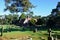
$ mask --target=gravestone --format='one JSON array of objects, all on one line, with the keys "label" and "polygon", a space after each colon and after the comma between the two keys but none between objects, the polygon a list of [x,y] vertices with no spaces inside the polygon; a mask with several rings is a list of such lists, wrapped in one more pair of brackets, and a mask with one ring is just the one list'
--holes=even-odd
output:
[{"label": "gravestone", "polygon": [[49,28],[48,31],[49,35],[48,33],[48,40],[53,40],[51,34],[51,28]]},{"label": "gravestone", "polygon": [[27,40],[32,40],[32,38],[28,38]]}]

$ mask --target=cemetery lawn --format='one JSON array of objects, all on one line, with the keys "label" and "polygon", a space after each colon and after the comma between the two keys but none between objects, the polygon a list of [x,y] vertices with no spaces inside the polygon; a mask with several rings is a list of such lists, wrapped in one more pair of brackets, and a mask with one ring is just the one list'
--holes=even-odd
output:
[{"label": "cemetery lawn", "polygon": [[22,31],[24,32],[18,31],[15,31],[11,32],[3,33],[3,36],[4,40],[7,39],[5,40],[15,39],[19,39],[20,38],[25,39],[29,37],[32,37],[33,40],[37,40],[46,39],[47,40],[47,36],[45,35],[46,31],[42,31],[40,32],[34,33],[31,31]]},{"label": "cemetery lawn", "polygon": [[[11,31],[13,32],[9,32],[3,33],[3,37],[2,35],[3,40],[8,40],[19,39],[19,40],[22,39],[26,39],[30,37],[31,38],[34,40],[40,40],[44,39],[47,40],[48,35],[47,31],[39,31],[36,33],[31,32],[33,31]],[[59,34],[60,34],[60,31],[53,31],[56,32]],[[0,36],[0,38],[1,38],[1,37]]]},{"label": "cemetery lawn", "polygon": [[[1,37],[0,35],[0,40],[17,40],[15,39],[22,40],[27,40],[28,38],[32,38],[32,40],[40,40],[44,39],[47,40],[48,36],[48,34],[47,30],[41,30],[35,33],[34,33],[31,31],[26,30],[28,31],[21,31],[22,28],[19,27],[14,25],[1,25],[0,27],[4,26],[3,27],[3,29],[10,29],[8,28],[9,26],[14,29],[20,29],[17,31],[5,32],[3,32],[3,36]],[[56,30],[51,32],[54,32],[51,34],[55,35],[55,33],[59,35],[60,35],[60,31],[57,30],[56,32]]]}]

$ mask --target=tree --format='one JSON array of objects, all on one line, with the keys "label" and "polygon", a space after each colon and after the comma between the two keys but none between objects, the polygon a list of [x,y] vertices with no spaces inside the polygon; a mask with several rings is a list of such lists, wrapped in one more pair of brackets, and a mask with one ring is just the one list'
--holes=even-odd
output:
[{"label": "tree", "polygon": [[55,25],[55,20],[51,17],[50,16],[48,22],[47,20],[47,25],[48,29],[53,28]]},{"label": "tree", "polygon": [[42,25],[46,25],[46,23],[48,19],[48,17],[43,17],[41,18],[42,22]]},{"label": "tree", "polygon": [[[56,24],[59,24],[60,26],[59,19],[60,21],[60,17],[57,16],[60,16],[60,3],[59,1],[55,9],[52,9],[51,15],[50,16],[47,22],[47,24],[49,35],[48,40],[51,40],[51,35],[50,37],[51,29],[51,28],[55,27]],[[58,27],[58,26],[57,25],[57,27]]]},{"label": "tree", "polygon": [[25,15],[28,16],[32,18],[34,13],[32,11],[27,14]]},{"label": "tree", "polygon": [[59,22],[60,18],[60,3],[59,1],[55,9],[52,9],[51,15],[53,16],[50,16],[54,19],[53,22],[54,20],[57,25],[60,25],[60,20]]},{"label": "tree", "polygon": [[17,12],[26,12],[30,10],[31,7],[32,9],[33,5],[28,1],[30,0],[5,0],[5,4],[6,8],[4,11],[8,10],[12,13]]},{"label": "tree", "polygon": [[44,23],[42,19],[38,18],[40,19],[37,19],[36,25],[42,25]]},{"label": "tree", "polygon": [[[56,16],[54,19],[55,23],[56,21],[56,26],[59,26],[60,26],[60,16]],[[58,27],[58,28],[59,28],[60,27]]]},{"label": "tree", "polygon": [[18,20],[19,22],[19,15],[15,14],[12,15],[13,21],[12,19],[12,24],[18,25],[19,24]]},{"label": "tree", "polygon": [[33,17],[30,21],[32,25],[35,25],[36,21]]},{"label": "tree", "polygon": [[31,18],[30,23],[29,23],[31,27],[30,30],[33,30],[33,32],[37,32],[37,28],[35,26],[36,20],[33,18]]},{"label": "tree", "polygon": [[60,16],[60,3],[59,1],[55,9],[52,9],[51,15],[54,16]]},{"label": "tree", "polygon": [[30,14],[32,17],[34,13],[31,11]]},{"label": "tree", "polygon": [[25,19],[26,17],[27,16],[23,13],[22,13],[19,18],[19,21],[21,19]]},{"label": "tree", "polygon": [[5,21],[4,19],[6,25],[7,24],[12,24],[19,19],[19,16],[16,14],[11,15],[13,14],[8,14],[10,15],[5,15]]},{"label": "tree", "polygon": [[9,15],[5,15],[5,20],[6,18],[5,22],[6,20],[6,24],[12,24],[13,17],[10,13]]},{"label": "tree", "polygon": [[38,19],[42,17],[40,16],[36,16],[36,14],[33,18]]},{"label": "tree", "polygon": [[13,16],[13,20],[18,20],[19,19],[19,15],[15,14],[11,15]]}]

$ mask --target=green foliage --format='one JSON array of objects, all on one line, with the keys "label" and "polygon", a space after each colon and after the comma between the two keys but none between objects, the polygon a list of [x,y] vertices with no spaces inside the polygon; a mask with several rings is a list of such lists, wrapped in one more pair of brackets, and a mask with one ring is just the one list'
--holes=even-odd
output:
[{"label": "green foliage", "polygon": [[26,16],[33,17],[34,12],[33,14],[33,12],[28,12],[30,13],[26,14]]},{"label": "green foliage", "polygon": [[0,19],[0,24],[4,24],[2,23],[6,20],[3,19]]},{"label": "green foliage", "polygon": [[37,19],[36,25],[40,25],[44,24],[42,19],[38,18],[40,19]]},{"label": "green foliage", "polygon": [[23,12],[19,18],[20,19],[25,19],[26,17],[26,16]]},{"label": "green foliage", "polygon": [[52,13],[51,11],[52,14],[50,15],[55,16],[60,16],[60,3],[59,1],[55,9],[52,9]]},{"label": "green foliage", "polygon": [[[5,24],[12,24],[12,21],[18,20],[18,15],[16,14],[10,14],[8,15],[1,15],[0,18],[0,24],[4,25]],[[3,19],[3,17],[4,17],[4,18]]]},{"label": "green foliage", "polygon": [[55,24],[57,24],[58,27],[60,24],[60,16],[58,16],[54,18]]},{"label": "green foliage", "polygon": [[33,24],[37,23],[35,22],[37,21],[33,18],[29,21]]},{"label": "green foliage", "polygon": [[13,20],[18,20],[19,19],[19,15],[17,14],[13,14],[12,17],[13,15]]},{"label": "green foliage", "polygon": [[30,11],[28,10],[34,6],[29,2],[31,1],[27,0],[5,0],[5,4],[6,8],[5,11],[8,10],[12,13],[17,12],[25,12]]},{"label": "green foliage", "polygon": [[[51,16],[53,20],[53,22],[54,20],[56,25],[57,23],[57,27],[59,25],[60,27],[60,20],[59,22],[60,18],[60,3],[59,1],[56,7],[57,8],[52,9]],[[54,16],[54,17],[53,18],[53,16]]]},{"label": "green foliage", "polygon": [[12,15],[10,14],[5,16],[7,24],[11,24],[13,19]]},{"label": "green foliage", "polygon": [[40,16],[36,16],[36,14],[33,18],[38,19],[42,17]]}]

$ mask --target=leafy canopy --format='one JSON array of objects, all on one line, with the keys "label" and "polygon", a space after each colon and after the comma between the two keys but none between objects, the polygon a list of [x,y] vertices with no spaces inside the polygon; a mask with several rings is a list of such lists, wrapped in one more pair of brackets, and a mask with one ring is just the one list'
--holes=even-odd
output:
[{"label": "leafy canopy", "polygon": [[5,4],[6,8],[4,11],[8,10],[12,13],[17,12],[26,12],[30,10],[30,8],[34,7],[33,6],[29,0],[5,0]]}]

